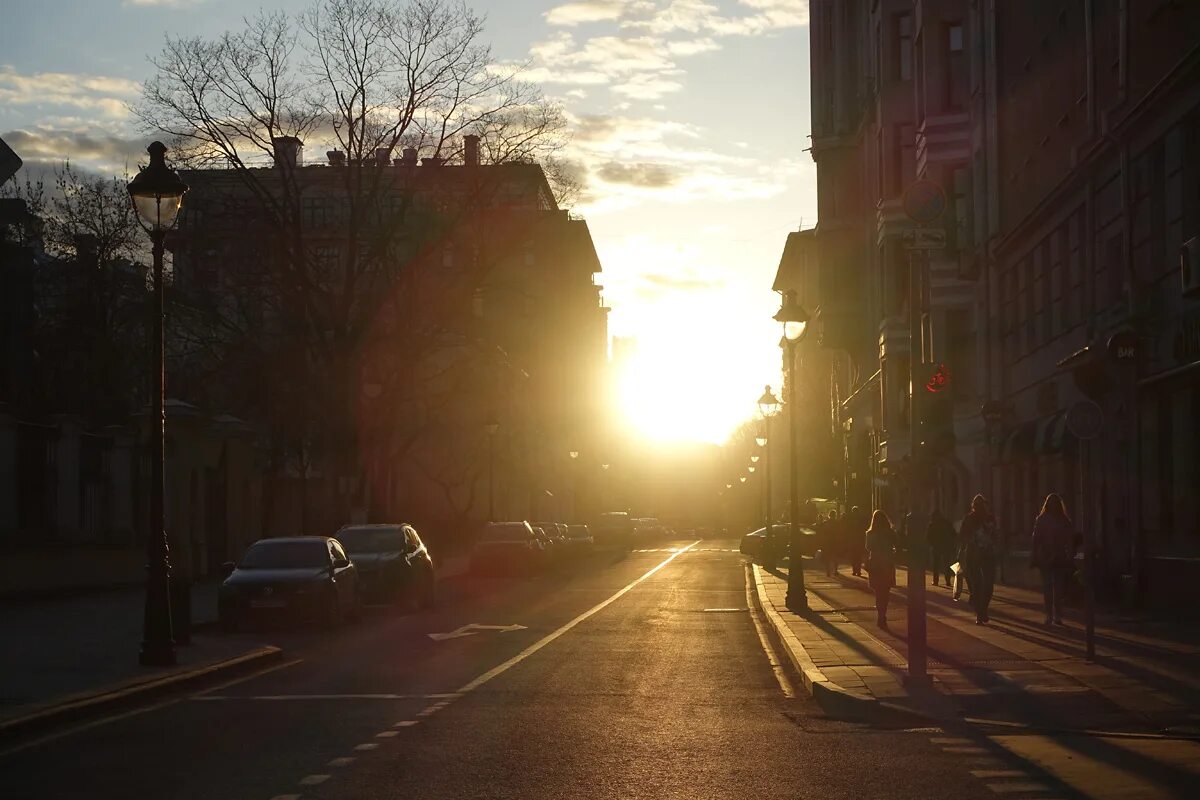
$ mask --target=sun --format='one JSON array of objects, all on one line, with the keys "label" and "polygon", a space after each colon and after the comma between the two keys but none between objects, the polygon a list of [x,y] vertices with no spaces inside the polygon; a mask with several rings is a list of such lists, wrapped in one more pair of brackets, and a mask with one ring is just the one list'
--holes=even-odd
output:
[{"label": "sun", "polygon": [[744,326],[730,325],[731,317],[708,314],[702,305],[692,305],[672,315],[664,309],[643,318],[632,328],[637,346],[614,364],[616,400],[620,416],[639,438],[659,441],[724,443],[739,425],[754,414],[756,400],[773,374],[778,376],[777,352]]}]

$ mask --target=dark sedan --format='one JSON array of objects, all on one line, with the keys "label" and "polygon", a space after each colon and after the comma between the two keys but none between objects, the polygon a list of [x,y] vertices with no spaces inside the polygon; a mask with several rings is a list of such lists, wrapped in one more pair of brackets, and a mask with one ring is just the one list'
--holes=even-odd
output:
[{"label": "dark sedan", "polygon": [[242,621],[252,617],[284,618],[318,622],[327,626],[337,626],[345,616],[355,617],[359,610],[357,569],[336,540],[326,537],[267,538],[252,544],[238,564],[225,564],[230,573],[219,590],[219,616],[222,626],[229,630],[236,629]]},{"label": "dark sedan", "polygon": [[358,569],[363,599],[391,602],[402,602],[422,609],[433,606],[436,595],[436,581],[432,557],[412,525],[400,524],[370,524],[345,526],[336,533],[336,538],[344,547]]},{"label": "dark sedan", "polygon": [[547,539],[544,533],[540,537],[527,521],[515,522],[497,522],[488,524],[472,550],[470,564],[472,573],[480,574],[518,572],[526,573],[537,572],[545,568],[549,557]]}]

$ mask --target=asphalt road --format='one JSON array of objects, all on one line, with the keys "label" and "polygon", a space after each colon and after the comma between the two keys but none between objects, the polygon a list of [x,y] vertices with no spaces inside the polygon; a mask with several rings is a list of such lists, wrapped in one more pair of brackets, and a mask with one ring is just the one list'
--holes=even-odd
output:
[{"label": "asphalt road", "polygon": [[[1010,781],[1003,797],[1060,797],[1062,790],[1004,760],[1003,752],[936,728],[887,730],[827,719],[807,697],[789,697],[769,659],[748,601],[745,567],[733,541],[670,542],[575,572],[522,581],[498,580],[466,584],[455,599],[431,613],[408,615],[376,610],[359,623],[332,634],[284,633],[273,635],[291,656],[281,667],[232,683],[97,722],[0,754],[0,792],[6,798],[211,798],[257,800],[280,798],[841,798],[997,797],[997,777]],[[438,641],[428,636],[475,624],[523,629],[483,629]]]}]

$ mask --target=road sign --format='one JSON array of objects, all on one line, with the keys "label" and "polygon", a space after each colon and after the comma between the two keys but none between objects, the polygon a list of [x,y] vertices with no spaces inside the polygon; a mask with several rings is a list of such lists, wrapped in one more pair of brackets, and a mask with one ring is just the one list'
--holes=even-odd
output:
[{"label": "road sign", "polygon": [[441,641],[449,639],[460,638],[473,635],[483,631],[491,631],[508,632],[526,629],[526,626],[517,624],[507,625],[486,625],[473,623],[460,627],[452,632],[442,633],[431,633],[427,636],[435,641]]},{"label": "road sign", "polygon": [[1102,429],[1104,415],[1102,409],[1095,402],[1088,400],[1080,400],[1073,404],[1067,411],[1066,424],[1071,433],[1081,440],[1089,440],[1097,437]]},{"label": "road sign", "polygon": [[910,185],[906,190],[903,197],[903,207],[907,217],[920,224],[929,224],[940,218],[946,209],[947,201],[943,189],[936,182],[929,180],[919,180]]},{"label": "road sign", "polygon": [[902,239],[906,250],[944,250],[947,245],[946,231],[941,228],[915,228],[903,232]]}]

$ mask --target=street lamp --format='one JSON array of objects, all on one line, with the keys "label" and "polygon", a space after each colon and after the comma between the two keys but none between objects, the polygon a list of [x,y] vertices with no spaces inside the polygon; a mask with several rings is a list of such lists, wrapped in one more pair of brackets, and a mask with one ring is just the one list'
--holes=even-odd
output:
[{"label": "street lamp", "polygon": [[763,419],[761,429],[756,439],[757,444],[766,448],[765,452],[762,509],[765,520],[764,524],[765,534],[763,562],[766,569],[773,570],[776,566],[778,549],[772,525],[771,504],[772,487],[770,477],[770,460],[769,431],[772,418],[778,415],[780,407],[779,401],[768,384],[757,402],[760,413]]},{"label": "street lamp", "polygon": [[740,475],[739,480],[741,483],[745,483],[747,480],[747,476],[741,476]]},{"label": "street lamp", "polygon": [[756,471],[756,467],[752,465],[747,468],[750,473],[754,473]]},{"label": "street lamp", "polygon": [[498,422],[493,419],[491,419],[483,425],[488,437],[488,522],[495,521],[494,500],[494,440],[500,426]]},{"label": "street lamp", "polygon": [[756,463],[760,460],[760,456],[756,454],[752,454],[754,455],[751,455],[750,459],[752,463]]},{"label": "street lamp", "polygon": [[127,187],[132,203],[142,225],[152,239],[154,308],[153,325],[154,423],[151,448],[150,526],[146,544],[146,588],[143,638],[139,659],[142,665],[160,666],[176,664],[175,644],[172,631],[170,585],[171,569],[164,508],[165,434],[165,377],[163,259],[165,234],[175,223],[187,186],[165,162],[166,147],[156,140],[147,149],[151,159],[149,165],[139,171]]},{"label": "street lamp", "polygon": [[809,315],[797,301],[795,292],[790,290],[784,293],[782,306],[773,318],[782,324],[786,348],[789,409],[789,451],[790,473],[789,477],[790,529],[791,551],[786,606],[793,611],[808,610],[808,605],[804,586],[803,557],[798,524],[799,505],[798,498],[798,480],[797,425],[798,421],[797,392],[795,369],[795,349],[808,330]]}]

